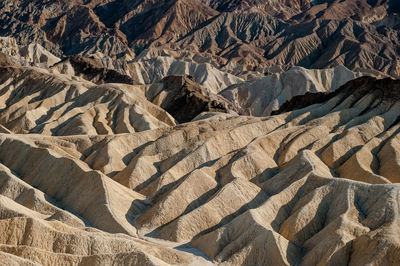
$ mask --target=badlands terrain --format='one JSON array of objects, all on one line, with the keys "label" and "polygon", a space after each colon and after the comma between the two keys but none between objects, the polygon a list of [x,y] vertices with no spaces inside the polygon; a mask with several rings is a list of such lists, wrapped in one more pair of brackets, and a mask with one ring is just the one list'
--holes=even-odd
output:
[{"label": "badlands terrain", "polygon": [[391,0],[265,1],[175,0],[162,1],[94,0],[54,1],[5,0],[0,2],[0,162],[0,265],[398,265],[400,260],[400,89],[399,3]]},{"label": "badlands terrain", "polygon": [[128,74],[136,68],[134,62],[146,58],[150,59],[161,55],[176,59],[184,59],[199,63],[208,63],[221,68],[230,73],[237,73],[257,70],[265,72],[274,72],[296,66],[308,68],[330,68],[340,64],[354,71],[364,70],[381,72],[396,77],[400,77],[400,44],[399,40],[400,22],[399,18],[400,4],[397,0],[238,0],[223,1],[219,0],[74,0],[70,1],[46,0],[2,0],[0,4],[0,35],[15,37],[19,44],[27,45],[33,42],[39,44],[57,56],[78,54],[95,57],[102,60],[104,65]]}]

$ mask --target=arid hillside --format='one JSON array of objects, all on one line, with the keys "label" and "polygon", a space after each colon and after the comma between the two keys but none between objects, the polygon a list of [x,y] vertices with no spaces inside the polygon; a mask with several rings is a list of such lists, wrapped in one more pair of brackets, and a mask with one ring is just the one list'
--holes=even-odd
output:
[{"label": "arid hillside", "polygon": [[399,5],[393,0],[272,0],[221,1],[217,0],[103,0],[47,1],[5,0],[0,2],[0,265],[75,265],[79,266],[108,265],[383,265],[398,266],[400,259],[400,100],[400,35]]},{"label": "arid hillside", "polygon": [[0,199],[2,235],[0,246],[3,258],[16,263],[51,265],[54,261],[77,265],[113,263],[121,264],[202,264],[206,263],[291,265],[327,263],[359,265],[367,263],[395,265],[399,258],[399,216],[400,146],[399,132],[400,85],[398,81],[361,78],[345,85],[334,93],[324,95],[317,103],[273,116],[262,118],[213,113],[203,113],[192,122],[174,127],[164,126],[136,133],[110,135],[111,132],[88,131],[86,135],[78,135],[61,137],[30,134],[14,134],[7,123],[3,123],[0,139],[1,182]]},{"label": "arid hillside", "polygon": [[162,1],[148,0],[133,1],[119,0],[103,1],[99,0],[53,1],[4,0],[0,4],[0,35],[14,37],[21,44],[26,45],[32,42],[36,42],[55,54],[94,56],[103,60],[103,65],[112,66],[117,70],[125,69],[122,62],[140,57],[150,49],[186,57],[188,53],[194,53],[198,59],[206,60],[219,68],[229,66],[230,70],[241,68],[249,71],[260,67],[269,68],[278,66],[286,70],[293,66],[322,69],[342,65],[354,71],[361,69],[375,70],[396,77],[400,76],[399,55],[399,4],[393,0],[370,1],[366,0],[357,1],[353,0],[305,1],[296,0],[274,1],[255,0],[249,1],[221,1],[175,0]]},{"label": "arid hillside", "polygon": [[[251,94],[264,90],[260,87],[229,87],[219,95],[197,84],[194,76],[170,76],[148,85],[132,85],[120,83],[94,83],[88,73],[96,73],[95,62],[87,61],[85,67],[76,67],[76,58],[70,58],[49,68],[20,65],[36,63],[21,59],[21,54],[3,53],[0,71],[1,110],[0,117],[0,256],[7,264],[48,265],[59,263],[70,265],[167,265],[246,264],[286,265],[345,264],[358,265],[366,263],[396,265],[400,248],[399,240],[400,142],[400,84],[398,80],[363,77],[347,82],[357,76],[344,68],[314,71],[298,68],[273,77],[284,84],[282,94],[294,93],[291,100],[276,106],[273,116],[258,117],[238,115],[248,110],[264,112],[268,97],[243,97],[245,91]],[[302,86],[306,91],[297,93],[295,84]],[[307,83],[289,83],[302,77]],[[230,102],[228,95],[241,95]],[[279,85],[269,89],[278,92]]]}]

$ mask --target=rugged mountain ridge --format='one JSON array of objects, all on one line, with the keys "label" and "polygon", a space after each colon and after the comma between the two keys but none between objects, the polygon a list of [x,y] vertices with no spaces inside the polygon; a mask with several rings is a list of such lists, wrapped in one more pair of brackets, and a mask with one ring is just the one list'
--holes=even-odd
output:
[{"label": "rugged mountain ridge", "polygon": [[[325,68],[343,65],[354,71],[360,69],[373,69],[396,77],[400,76],[398,62],[392,58],[399,58],[398,25],[397,17],[398,7],[395,1],[353,1],[329,1],[325,3],[302,1],[240,1],[238,8],[235,1],[227,1],[233,8],[224,8],[216,1],[202,3],[195,0],[145,1],[72,1],[68,2],[50,1],[15,1],[7,0],[0,4],[1,35],[15,37],[20,44],[26,45],[32,41],[38,43],[55,54],[94,56],[102,60],[107,67],[113,59],[122,59],[111,64],[119,71],[123,60],[131,60],[137,57],[146,49],[157,49],[174,51],[180,54],[190,51],[212,59],[212,63],[219,67],[229,64],[237,64],[248,70],[259,66],[272,67],[277,65],[287,69],[296,65],[308,68]],[[267,12],[274,9],[287,11],[291,19]],[[255,10],[242,7],[241,5],[256,6]]]},{"label": "rugged mountain ridge", "polygon": [[392,15],[400,12],[400,6],[397,1],[391,0],[372,1],[364,0],[355,1],[351,0],[342,1],[338,0],[317,1],[303,0],[284,0],[278,1],[256,0],[235,1],[209,0],[201,0],[201,2],[221,12],[254,12],[267,13],[284,20],[297,20],[295,21],[311,20],[315,18],[328,19],[338,19],[351,18],[355,20],[366,21],[376,21],[383,17]]},{"label": "rugged mountain ridge", "polygon": [[0,36],[0,62],[0,263],[10,265],[396,265],[400,259],[400,82],[391,78],[398,76],[399,26],[397,1],[341,0],[318,1],[298,0],[269,1],[259,0],[234,1],[204,0],[101,0],[47,1],[6,0],[0,2]]}]

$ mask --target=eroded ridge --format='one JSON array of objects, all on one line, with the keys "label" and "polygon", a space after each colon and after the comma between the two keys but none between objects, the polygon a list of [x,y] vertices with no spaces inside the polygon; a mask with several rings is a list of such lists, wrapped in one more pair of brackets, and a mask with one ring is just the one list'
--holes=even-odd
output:
[{"label": "eroded ridge", "polygon": [[6,260],[29,264],[38,263],[49,265],[57,261],[73,264],[129,263],[134,264],[190,264],[219,263],[228,265],[253,264],[295,265],[332,264],[362,265],[367,263],[394,265],[400,260],[399,225],[400,157],[400,120],[399,81],[362,78],[348,83],[335,92],[302,108],[263,118],[259,118],[220,113],[203,113],[189,123],[133,133],[103,135],[41,136],[32,134],[20,135],[10,132],[0,133],[0,211],[0,225],[4,233],[0,239],[0,255]]}]

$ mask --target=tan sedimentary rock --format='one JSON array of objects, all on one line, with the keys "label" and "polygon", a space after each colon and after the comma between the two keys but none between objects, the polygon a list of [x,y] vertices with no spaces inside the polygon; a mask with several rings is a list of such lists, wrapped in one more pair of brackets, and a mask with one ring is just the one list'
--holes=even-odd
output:
[{"label": "tan sedimentary rock", "polygon": [[59,62],[60,58],[57,57],[45,49],[39,44],[33,43],[26,45],[18,45],[16,40],[11,37],[0,37],[0,52],[1,52],[9,56],[11,62],[19,65],[26,66],[35,66],[47,68]]},{"label": "tan sedimentary rock", "polygon": [[[70,265],[194,265],[219,264],[226,265],[261,264],[286,265],[345,264],[356,265],[369,263],[395,265],[399,259],[399,168],[399,112],[400,88],[399,81],[366,77],[351,81],[335,91],[297,96],[282,106],[274,116],[256,117],[225,113],[200,113],[190,122],[177,125],[171,115],[147,98],[162,106],[167,103],[172,105],[180,86],[169,88],[121,84],[96,85],[79,77],[40,69],[8,66],[0,68],[2,88],[0,150],[0,258],[8,264],[45,265],[63,264]],[[183,86],[192,86],[202,93],[204,88],[186,77],[171,77]]]},{"label": "tan sedimentary rock", "polygon": [[285,72],[278,74],[273,74],[260,78],[256,78],[250,79],[244,82],[234,84],[224,89],[220,94],[241,108],[250,115],[259,116],[263,116],[270,115],[272,111],[279,109],[281,105],[295,96],[304,94],[308,92],[314,93],[321,92],[334,91],[342,85],[351,80],[360,76],[368,75],[368,73],[358,72],[353,72],[342,66],[338,66],[331,69],[315,70],[310,70],[299,67],[295,67]]},{"label": "tan sedimentary rock", "polygon": [[345,265],[398,265],[400,260],[400,82],[392,79],[377,80],[366,75],[399,77],[399,5],[394,1],[343,0],[326,3],[304,0],[264,1],[174,0],[160,1],[100,0],[46,1],[0,0],[0,29],[2,36],[0,40],[0,265]]},{"label": "tan sedimentary rock", "polygon": [[73,76],[61,74],[50,73],[46,70],[37,68],[2,67],[1,72],[1,86],[3,90],[0,116],[1,124],[14,133],[39,133],[47,135],[68,135],[87,134],[91,135],[102,134],[127,133],[175,125],[174,119],[162,109],[146,100],[143,87],[124,84],[110,84],[96,85],[86,80]]}]

